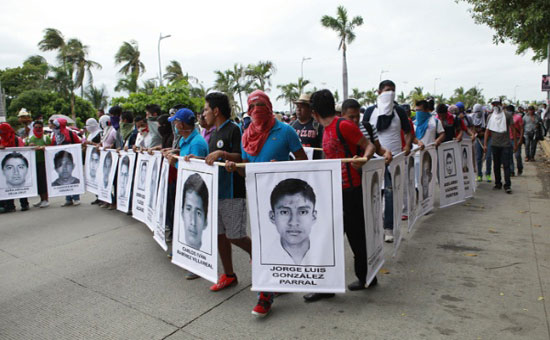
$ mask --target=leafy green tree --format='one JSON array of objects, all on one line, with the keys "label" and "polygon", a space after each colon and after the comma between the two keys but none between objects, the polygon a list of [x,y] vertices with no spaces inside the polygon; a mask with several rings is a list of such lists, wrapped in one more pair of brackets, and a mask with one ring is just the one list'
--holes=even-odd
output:
[{"label": "leafy green tree", "polygon": [[242,65],[238,64],[234,64],[233,69],[229,70],[227,74],[229,76],[231,88],[232,88],[233,92],[239,96],[240,106],[241,110],[244,110],[242,99],[242,93],[247,94],[253,91],[251,89],[252,82],[246,75],[245,69]]},{"label": "leafy green tree", "polygon": [[116,91],[125,90],[131,93],[138,91],[138,77],[145,72],[145,67],[140,58],[140,53],[138,43],[134,40],[131,41],[123,43],[115,55],[115,65],[122,65],[118,72],[126,77],[119,80],[115,89]]},{"label": "leafy green tree", "polygon": [[276,68],[273,62],[269,61],[261,61],[256,64],[251,64],[246,68],[245,72],[252,82],[251,89],[257,89],[261,90],[265,92],[270,90],[269,88],[271,85],[271,76],[276,72]]},{"label": "leafy green tree", "polygon": [[144,114],[146,105],[153,103],[160,105],[162,110],[165,112],[176,105],[183,105],[197,113],[204,105],[204,98],[192,97],[190,93],[191,86],[184,80],[165,86],[154,88],[150,94],[139,92],[131,93],[126,97],[116,97],[111,100],[111,105],[121,105],[124,110],[128,110],[138,114]]},{"label": "leafy green tree", "polygon": [[306,86],[310,84],[310,81],[301,77],[299,77],[297,82],[295,83],[295,87],[298,93],[298,96],[305,92],[304,91],[304,90]]},{"label": "leafy green tree", "polygon": [[237,104],[234,97],[235,95],[234,89],[232,84],[232,78],[229,70],[223,71],[217,70],[215,71],[216,77],[214,84],[213,89],[224,93],[228,96],[233,113],[234,112],[240,112],[243,110]]},{"label": "leafy green tree", "polygon": [[407,103],[409,98],[407,95],[406,96],[402,90],[397,96],[397,98],[396,98],[398,103],[403,104]]},{"label": "leafy green tree", "polygon": [[360,16],[356,16],[349,20],[347,10],[342,6],[338,6],[337,11],[337,17],[332,17],[325,14],[321,19],[321,23],[324,27],[329,28],[337,32],[340,40],[338,50],[342,49],[343,57],[343,82],[344,100],[348,98],[348,78],[346,54],[347,50],[347,45],[352,43],[356,37],[354,30],[357,27],[363,25],[363,18]]},{"label": "leafy green tree", "polygon": [[409,98],[411,105],[415,105],[416,102],[422,100],[426,98],[426,94],[423,93],[423,87],[415,87],[409,94]]},{"label": "leafy green tree", "polygon": [[[33,117],[35,118],[39,115],[43,115],[45,121],[48,117],[54,114],[60,114],[71,115],[71,106],[63,96],[57,92],[40,90],[30,90],[22,93],[14,99],[11,102],[8,108],[8,116],[15,117],[17,113],[21,108],[25,108],[32,113]],[[90,102],[80,97],[75,97],[75,102],[74,107],[77,113],[75,120],[78,126],[82,127],[86,119],[96,116],[96,111]]]},{"label": "leafy green tree", "polygon": [[529,49],[534,51],[533,61],[541,61],[549,57],[547,48],[550,40],[550,1],[544,0],[455,0],[468,3],[473,6],[470,11],[476,23],[487,25],[496,31],[492,39],[496,44],[503,43],[508,40],[517,46],[516,54],[522,54]]},{"label": "leafy green tree", "polygon": [[8,101],[25,91],[33,89],[40,89],[44,90],[53,89],[52,84],[48,81],[49,66],[44,58],[40,56],[31,56],[24,62],[22,66],[13,68],[7,68],[3,70],[0,70],[0,80],[8,98]]},{"label": "leafy green tree", "polygon": [[156,79],[158,78],[154,78],[143,81],[143,85],[139,90],[139,92],[142,92],[147,94],[150,95],[152,94],[154,89],[158,87],[157,81]]},{"label": "leafy green tree", "polygon": [[179,81],[184,80],[188,82],[192,81],[194,82],[198,82],[198,79],[192,76],[190,76],[186,73],[184,74],[181,64],[177,61],[176,60],[172,60],[168,66],[167,65],[166,70],[164,75],[164,79],[165,79],[170,83],[178,82]]},{"label": "leafy green tree", "polygon": [[87,100],[90,101],[93,106],[96,110],[104,109],[108,106],[108,101],[109,95],[108,97],[107,91],[104,85],[100,88],[94,87],[93,85],[89,85],[86,90],[84,95]]},{"label": "leafy green tree", "polygon": [[353,88],[352,91],[351,98],[353,98],[355,99],[360,103],[364,100],[365,96],[365,92],[361,91],[357,88]]},{"label": "leafy green tree", "polygon": [[377,99],[377,90],[374,88],[365,92],[365,102],[367,105],[371,104],[375,104]]}]

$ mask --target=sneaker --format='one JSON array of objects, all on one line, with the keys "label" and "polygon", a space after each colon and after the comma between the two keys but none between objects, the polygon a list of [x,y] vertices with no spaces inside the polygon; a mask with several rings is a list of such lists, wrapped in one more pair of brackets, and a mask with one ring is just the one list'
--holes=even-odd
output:
[{"label": "sneaker", "polygon": [[501,190],[502,189],[502,185],[496,185],[492,188],[495,190]]},{"label": "sneaker", "polygon": [[199,278],[200,276],[191,272],[187,272],[184,276],[186,280],[193,280]]},{"label": "sneaker", "polygon": [[511,188],[509,187],[508,187],[504,189],[507,194],[511,194],[512,192]]},{"label": "sneaker", "polygon": [[384,229],[384,242],[391,243],[393,243],[394,239],[393,232],[393,230],[389,229]]},{"label": "sneaker", "polygon": [[39,208],[45,208],[49,207],[49,201],[44,200],[44,201],[41,202],[39,206]]},{"label": "sneaker", "polygon": [[351,283],[347,286],[349,291],[354,291],[366,289],[365,284],[365,282],[358,280]]},{"label": "sneaker", "polygon": [[21,207],[21,211],[28,211],[29,210],[29,206],[27,205],[28,206],[23,206]]},{"label": "sneaker", "polygon": [[76,206],[80,205],[80,200],[74,200],[73,203],[74,206]]},{"label": "sneaker", "polygon": [[212,291],[219,291],[237,284],[238,282],[237,277],[236,275],[230,276],[225,275],[227,274],[222,274],[217,283],[211,286],[210,289]]},{"label": "sneaker", "polygon": [[41,205],[43,201],[39,201],[39,202],[33,204],[33,207],[40,207],[40,205]]},{"label": "sneaker", "polygon": [[8,208],[0,207],[0,213],[7,213],[14,212],[17,210],[14,208]]},{"label": "sneaker", "polygon": [[492,176],[490,175],[486,175],[486,181],[489,183],[493,182],[492,181]]},{"label": "sneaker", "polygon": [[521,170],[518,170],[518,176],[521,176],[523,173],[523,169],[519,169]]},{"label": "sneaker", "polygon": [[93,201],[92,200],[91,205],[96,205],[100,204],[101,201],[98,199],[97,199]]},{"label": "sneaker", "polygon": [[257,304],[252,311],[252,314],[259,317],[265,317],[269,312],[271,308],[272,302],[272,297],[270,293],[265,293],[261,292]]},{"label": "sneaker", "polygon": [[407,221],[408,220],[408,216],[406,215],[402,215],[401,220],[403,221]]},{"label": "sneaker", "polygon": [[71,201],[65,201],[65,203],[64,203],[60,206],[65,207],[72,206],[73,204],[73,202]]},{"label": "sneaker", "polygon": [[477,182],[482,182],[482,176],[477,176],[477,180],[476,178]]},{"label": "sneaker", "polygon": [[334,297],[336,295],[333,293],[310,293],[303,296],[305,302],[315,302],[320,300]]}]

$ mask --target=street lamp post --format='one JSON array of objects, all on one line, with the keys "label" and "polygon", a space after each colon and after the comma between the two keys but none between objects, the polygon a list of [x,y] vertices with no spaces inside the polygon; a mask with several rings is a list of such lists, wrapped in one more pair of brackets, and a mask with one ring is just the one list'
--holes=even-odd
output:
[{"label": "street lamp post", "polygon": [[436,81],[442,79],[438,77],[437,77],[435,78],[434,79],[434,94],[432,95],[436,96],[437,95],[436,86]]},{"label": "street lamp post", "polygon": [[163,36],[162,33],[160,33],[158,41],[158,55],[159,73],[159,82],[160,86],[163,86],[162,79],[163,76],[162,75],[161,63],[160,44],[163,39],[171,37],[171,35],[167,35]]},{"label": "street lamp post", "polygon": [[385,70],[381,70],[379,80],[379,82],[381,82],[382,76],[382,74],[387,73],[389,73],[389,71]]},{"label": "street lamp post", "polygon": [[516,102],[516,100],[517,88],[521,86],[519,85],[515,85],[514,90],[514,102]]},{"label": "street lamp post", "polygon": [[301,63],[301,77],[303,80],[303,66],[305,61],[313,59],[310,57],[303,57]]}]

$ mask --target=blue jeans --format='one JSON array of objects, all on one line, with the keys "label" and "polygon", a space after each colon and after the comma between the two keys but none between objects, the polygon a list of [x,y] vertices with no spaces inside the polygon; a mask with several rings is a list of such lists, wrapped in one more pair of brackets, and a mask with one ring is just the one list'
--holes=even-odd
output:
[{"label": "blue jeans", "polygon": [[[476,141],[475,144],[476,159],[477,169],[477,176],[482,177],[483,175],[482,166],[483,168],[483,150],[482,146],[480,142]],[[487,150],[485,164],[486,162],[486,168],[485,175],[489,175],[491,174],[492,160],[491,143],[491,139],[489,138],[487,145]]]},{"label": "blue jeans", "polygon": [[388,229],[393,230],[394,226],[393,215],[393,193],[391,175],[388,167],[386,166],[385,170],[384,197],[384,229]]},{"label": "blue jeans", "polygon": [[80,196],[78,195],[70,195],[65,197],[66,201],[67,202],[71,202],[75,200],[80,200]]},{"label": "blue jeans", "polygon": [[521,157],[521,147],[518,147],[518,149],[516,152],[512,152],[515,145],[513,139],[511,139],[512,147],[511,146],[510,159],[510,172],[515,174],[514,157],[517,165],[518,173],[523,172],[523,165]]}]

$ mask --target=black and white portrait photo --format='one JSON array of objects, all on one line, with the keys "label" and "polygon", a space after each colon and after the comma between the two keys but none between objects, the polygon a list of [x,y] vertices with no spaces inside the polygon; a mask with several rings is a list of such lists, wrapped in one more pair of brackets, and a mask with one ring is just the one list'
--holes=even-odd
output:
[{"label": "black and white portrait photo", "polygon": [[145,222],[151,231],[154,232],[156,226],[155,217],[155,213],[156,201],[158,193],[158,185],[161,169],[161,165],[163,157],[159,151],[154,151],[152,156],[150,156],[149,167],[147,175],[146,195],[145,198],[147,203],[146,206],[146,218]]},{"label": "black and white portrait photo", "polygon": [[407,178],[406,182],[407,188],[407,206],[408,218],[407,222],[408,224],[408,231],[410,232],[414,226],[416,222],[417,217],[418,195],[418,191],[416,187],[415,156],[411,153],[407,158],[406,166],[407,172]]},{"label": "black and white portrait photo", "polygon": [[455,149],[446,149],[443,151],[444,163],[444,170],[445,178],[456,176],[455,151]]},{"label": "black and white portrait photo", "polygon": [[468,158],[468,150],[466,147],[462,147],[462,170],[464,174],[469,173]]},{"label": "black and white portrait photo", "polygon": [[163,159],[161,169],[161,173],[160,177],[158,193],[156,202],[155,217],[154,240],[165,250],[167,250],[166,237],[166,220],[167,208],[166,204],[168,185],[169,168],[170,166],[169,162],[164,158]]},{"label": "black and white portrait photo", "polygon": [[421,171],[420,182],[422,190],[421,189],[422,194],[421,199],[423,200],[429,197],[430,193],[430,186],[431,182],[434,177],[434,175],[432,172],[433,163],[432,158],[429,152],[425,152],[422,156],[420,166],[421,164]]},{"label": "black and white portrait photo", "polygon": [[105,150],[101,150],[100,157],[100,162],[98,174],[99,180],[98,198],[102,201],[109,203],[112,203],[112,191],[114,179],[116,173],[118,162],[118,154],[114,151]]},{"label": "black and white portrait photo", "polygon": [[[438,155],[438,160],[440,195],[440,207],[444,207],[463,202],[465,198],[465,192],[462,159],[462,149],[460,145],[457,141],[450,141],[440,145],[437,151]],[[461,158],[456,159],[455,155],[457,155]],[[468,141],[469,144],[471,148],[471,141]],[[469,156],[467,152],[465,156]]]},{"label": "black and white portrait photo", "polygon": [[57,178],[50,184],[54,187],[67,185],[78,184],[80,183],[80,179],[72,175],[76,165],[73,156],[70,152],[63,150],[56,152],[53,160],[54,168],[57,174]]},{"label": "black and white portrait photo", "polygon": [[107,188],[109,184],[111,170],[113,166],[113,157],[111,152],[107,152],[103,162],[102,171],[102,182],[103,188]]},{"label": "black and white portrait photo", "polygon": [[36,195],[37,190],[35,156],[35,151],[30,148],[8,148],[0,151],[0,199],[7,199],[29,197]]},{"label": "black and white portrait photo", "polygon": [[435,149],[435,145],[429,145],[419,152],[419,183],[420,199],[417,208],[417,218],[426,214],[434,209],[434,201],[435,183],[437,166],[436,161],[437,157],[437,153]]},{"label": "black and white portrait photo", "polygon": [[46,173],[48,188],[48,193],[50,197],[73,195],[84,193],[84,182],[81,144],[70,144],[48,147],[45,149]]},{"label": "black and white portrait photo", "polygon": [[132,182],[134,171],[134,166],[136,157],[135,153],[130,151],[126,152],[124,151],[120,151],[120,158],[118,166],[117,193],[117,210],[124,212],[129,212],[129,205],[131,198],[132,186]]},{"label": "black and white portrait photo", "polygon": [[140,160],[138,170],[136,174],[137,178],[137,186],[138,190],[140,190],[145,191],[146,185],[147,176],[148,164],[148,160]]},{"label": "black and white portrait photo", "polygon": [[[342,221],[341,198],[341,162],[330,160],[312,162],[295,161],[291,162],[277,162],[269,164],[253,163],[246,167],[246,183],[249,206],[253,251],[252,262],[253,290],[265,289],[269,291],[338,291],[344,287],[335,274],[340,273],[343,256],[343,235],[342,224],[336,221]],[[307,272],[324,273],[323,279],[309,280],[291,280],[287,268],[296,268],[292,272]]]},{"label": "black and white portrait photo", "polygon": [[88,145],[86,149],[86,153],[85,172],[86,176],[85,177],[86,190],[92,193],[97,194],[99,181],[98,180],[98,172],[100,160],[100,149],[92,145]]},{"label": "black and white portrait photo", "polygon": [[[406,190],[406,177],[407,175],[405,165],[405,156],[403,152],[393,157],[392,161],[389,166],[389,170],[392,178],[393,202],[393,215],[394,221],[399,221],[402,217],[404,206],[404,201]],[[401,224],[396,223],[393,230],[394,240],[394,251],[393,255],[395,256],[400,245],[402,236],[401,231]]]},{"label": "black and white portrait photo", "polygon": [[147,224],[150,229],[147,219],[147,215],[149,210],[147,204],[148,193],[147,188],[149,170],[149,166],[152,162],[152,156],[148,153],[145,152],[136,154],[135,167],[136,166],[133,184],[132,203],[132,217],[142,222]]},{"label": "black and white portrait photo", "polygon": [[[181,160],[178,163],[178,173],[174,214],[174,226],[172,242],[173,263],[213,282],[217,281],[218,250],[217,246],[218,236],[218,165],[210,166],[202,160],[193,159],[189,162]],[[159,244],[164,247],[164,223],[158,223],[165,215],[156,214],[154,237]],[[166,175],[159,185],[159,201],[157,207],[164,202],[160,202],[166,195],[167,191],[163,191],[167,184],[168,171],[160,171]],[[163,167],[169,163],[164,162]]]},{"label": "black and white portrait photo", "polygon": [[475,179],[475,173],[473,161],[472,144],[472,140],[462,140],[460,144],[461,154],[462,154],[461,161],[463,176],[464,186],[465,198],[469,198],[473,196],[476,188]]},{"label": "black and white portrait photo", "polygon": [[149,174],[150,182],[148,192],[149,196],[148,203],[149,208],[153,210],[157,194],[157,188],[159,173],[159,161],[158,159],[154,159],[152,168],[151,169],[150,176]]}]

